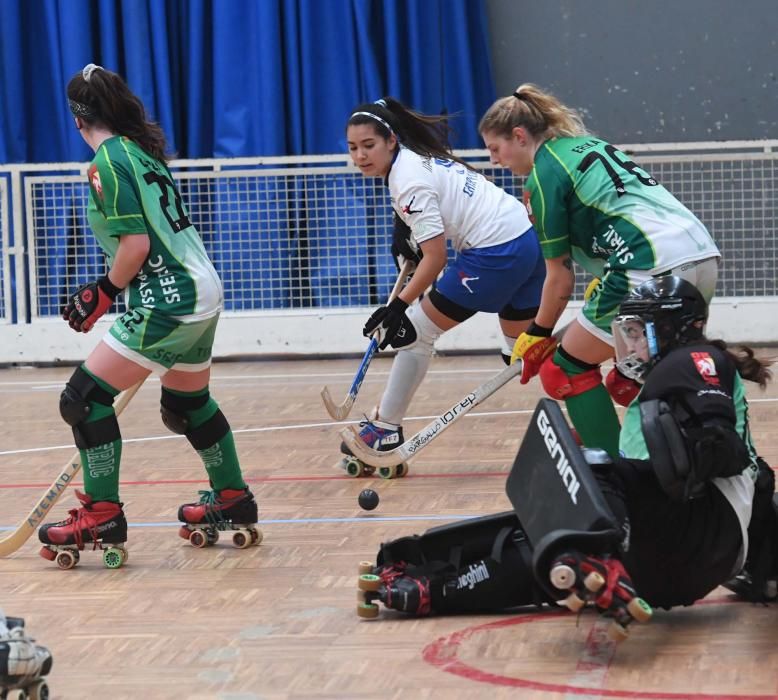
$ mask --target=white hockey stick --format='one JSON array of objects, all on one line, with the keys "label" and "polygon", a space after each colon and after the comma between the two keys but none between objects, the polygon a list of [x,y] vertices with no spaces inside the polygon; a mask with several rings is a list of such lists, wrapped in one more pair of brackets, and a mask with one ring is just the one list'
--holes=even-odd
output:
[{"label": "white hockey stick", "polygon": [[[53,506],[73,480],[81,467],[80,452],[76,452],[64,467],[61,472],[37,503],[29,514],[10,535],[0,540],[0,557],[5,557],[15,552],[21,547],[44,520]],[[142,380],[126,390],[117,401],[115,412],[118,417],[144,382]]]},{"label": "white hockey stick", "polygon": [[451,425],[521,372],[523,364],[520,359],[513,364],[507,367],[471,392],[434,420],[414,436],[393,450],[378,452],[364,443],[354,425],[340,430],[342,439],[354,455],[366,464],[377,467],[389,467],[400,464],[418,453]]},{"label": "white hockey stick", "polygon": [[[321,394],[324,405],[329,415],[334,419],[338,421],[345,419],[349,415],[373,357],[378,350],[378,335],[376,331],[372,336],[368,347],[363,357],[345,400],[339,405],[335,404],[327,387],[323,387]],[[391,302],[401,290],[409,274],[413,263],[407,259],[400,271],[387,303]]]}]

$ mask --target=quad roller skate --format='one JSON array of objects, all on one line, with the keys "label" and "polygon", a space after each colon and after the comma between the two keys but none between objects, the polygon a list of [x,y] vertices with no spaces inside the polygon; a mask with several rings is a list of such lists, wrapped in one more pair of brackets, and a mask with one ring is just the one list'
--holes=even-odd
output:
[{"label": "quad roller skate", "polygon": [[379,614],[379,606],[374,602],[380,600],[386,607],[419,616],[429,615],[431,611],[430,585],[427,576],[414,577],[407,573],[405,564],[401,562],[375,568],[371,562],[364,561],[359,564],[357,615],[364,619],[376,619]]},{"label": "quad roller skate", "polygon": [[47,648],[34,644],[35,640],[27,636],[24,630],[24,620],[20,618],[10,618],[6,619],[0,612],[0,700],[49,700],[49,687],[43,677],[49,674],[52,666],[52,656]]},{"label": "quad roller skate", "polygon": [[263,537],[262,533],[256,526],[258,519],[258,508],[253,495],[247,487],[243,489],[224,489],[218,492],[212,490],[199,492],[200,502],[181,505],[177,516],[184,524],[178,532],[181,537],[188,540],[193,547],[200,548],[213,545],[218,541],[220,532],[227,531],[232,533],[232,544],[241,549],[261,543]]},{"label": "quad roller skate", "polygon": [[[377,451],[387,451],[395,449],[404,443],[402,427],[376,420],[370,420],[366,418],[360,425],[360,437],[366,445]],[[382,479],[392,479],[406,476],[408,472],[408,466],[405,462],[387,467],[377,467],[367,464],[352,454],[347,445],[342,442],[340,450],[344,455],[337,466],[343,469],[350,477],[371,476],[377,472]]]},{"label": "quad roller skate", "polygon": [[650,606],[642,599],[638,597],[629,575],[620,561],[614,558],[587,556],[574,551],[557,556],[551,564],[549,579],[557,589],[568,591],[569,595],[561,602],[572,611],[578,612],[589,602],[593,602],[601,614],[614,620],[609,630],[609,636],[615,641],[624,640],[628,635],[628,626],[634,621],[644,623],[650,620],[653,612]]},{"label": "quad roller skate", "polygon": [[104,565],[108,568],[117,569],[124,565],[128,559],[128,553],[125,545],[127,537],[127,523],[122,508],[122,504],[108,501],[95,502],[86,494],[76,491],[76,495],[82,506],[76,509],[70,509],[67,520],[41,526],[38,532],[39,539],[44,545],[40,551],[40,555],[47,560],[55,561],[58,567],[64,570],[73,568],[80,561],[80,553],[90,542],[93,550],[101,550]]}]

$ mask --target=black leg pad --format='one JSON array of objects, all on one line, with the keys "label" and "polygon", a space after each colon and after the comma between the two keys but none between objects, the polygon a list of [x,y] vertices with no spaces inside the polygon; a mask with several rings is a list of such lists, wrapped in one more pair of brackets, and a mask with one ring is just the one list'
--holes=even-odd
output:
[{"label": "black leg pad", "polygon": [[506,485],[506,492],[522,524],[533,551],[533,570],[538,581],[551,595],[560,596],[547,579],[552,559],[566,549],[577,549],[591,554],[616,551],[621,537],[621,531],[593,473],[574,437],[557,403],[545,398],[539,401],[517,455]]}]

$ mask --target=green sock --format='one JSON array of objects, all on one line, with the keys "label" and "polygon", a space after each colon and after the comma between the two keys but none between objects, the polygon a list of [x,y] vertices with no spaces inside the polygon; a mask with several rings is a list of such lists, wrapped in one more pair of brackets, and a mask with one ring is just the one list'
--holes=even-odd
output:
[{"label": "green sock", "polygon": [[[95,501],[104,501],[119,502],[119,468],[122,450],[122,440],[119,438],[111,442],[94,447],[79,450],[81,458],[85,492]],[[86,425],[116,414],[114,408],[94,401],[90,401],[90,413],[85,421]],[[90,375],[103,390],[115,397],[120,392],[90,372],[82,365],[82,369]]]},{"label": "green sock", "polygon": [[[602,383],[595,387],[578,395],[565,399],[569,417],[585,447],[602,448],[612,457],[616,457],[620,454],[618,448],[619,442],[620,424],[610,396]],[[570,376],[579,375],[587,371],[568,361],[557,352],[553,360]]]},{"label": "green sock", "polygon": [[[246,487],[235,446],[233,434],[229,426],[227,432],[214,444],[206,448],[196,450],[203,462],[212,487],[216,492],[225,489],[241,489]],[[167,389],[171,393],[181,397],[193,399],[208,394],[208,400],[202,407],[186,412],[189,423],[188,433],[191,433],[211,420],[220,412],[218,404],[209,394],[208,386],[197,392],[184,392]]]}]

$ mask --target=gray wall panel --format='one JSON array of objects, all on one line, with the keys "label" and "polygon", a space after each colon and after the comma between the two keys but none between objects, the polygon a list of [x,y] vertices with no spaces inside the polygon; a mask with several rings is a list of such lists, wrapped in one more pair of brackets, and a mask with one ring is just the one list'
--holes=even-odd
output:
[{"label": "gray wall panel", "polygon": [[648,2],[631,0],[487,0],[493,65],[498,95],[509,94],[521,82],[534,82],[554,92],[564,102],[581,110],[590,129],[616,143],[778,138],[778,0],[743,0],[734,3],[721,0],[693,0]]}]

